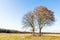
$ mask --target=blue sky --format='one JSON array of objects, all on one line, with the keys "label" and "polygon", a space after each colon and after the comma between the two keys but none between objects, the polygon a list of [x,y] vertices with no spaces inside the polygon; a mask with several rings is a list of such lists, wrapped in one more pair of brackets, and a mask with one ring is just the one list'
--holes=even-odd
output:
[{"label": "blue sky", "polygon": [[30,11],[34,10],[34,8],[36,8],[38,6],[44,6],[53,11],[55,16],[56,21],[55,22],[52,26],[47,26],[42,29],[43,32],[60,32],[60,24],[59,26],[60,22],[60,0],[0,0],[0,28],[11,29],[23,31],[25,29],[22,29],[22,18],[24,15],[25,14]]}]

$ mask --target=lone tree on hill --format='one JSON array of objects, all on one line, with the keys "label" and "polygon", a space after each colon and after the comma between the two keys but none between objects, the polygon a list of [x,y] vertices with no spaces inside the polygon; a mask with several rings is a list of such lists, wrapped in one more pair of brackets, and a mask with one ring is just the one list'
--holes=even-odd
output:
[{"label": "lone tree on hill", "polygon": [[35,7],[34,13],[36,16],[39,27],[39,36],[41,36],[41,29],[46,25],[50,25],[55,21],[54,14],[52,13],[55,13],[45,7],[41,6],[40,6],[36,8]]}]

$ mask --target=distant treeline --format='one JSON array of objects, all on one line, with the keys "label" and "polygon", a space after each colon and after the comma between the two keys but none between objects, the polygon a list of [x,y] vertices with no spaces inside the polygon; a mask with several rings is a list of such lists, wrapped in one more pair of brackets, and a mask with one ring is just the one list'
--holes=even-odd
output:
[{"label": "distant treeline", "polygon": [[2,29],[0,29],[0,33],[20,33],[20,31],[14,30]]},{"label": "distant treeline", "polygon": [[[21,31],[13,30],[4,29],[0,29],[0,33],[27,33],[32,34],[32,32]],[[42,32],[42,34],[60,34],[60,33],[48,32]],[[37,32],[36,34],[38,34]]]},{"label": "distant treeline", "polygon": [[31,33],[33,32],[28,32],[22,31],[24,32],[15,30],[4,29],[0,29],[0,33]]}]

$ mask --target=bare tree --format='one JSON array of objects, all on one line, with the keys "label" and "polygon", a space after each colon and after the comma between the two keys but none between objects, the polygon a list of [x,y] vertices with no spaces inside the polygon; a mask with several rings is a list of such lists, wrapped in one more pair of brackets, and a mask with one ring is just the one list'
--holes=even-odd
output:
[{"label": "bare tree", "polygon": [[34,17],[34,16],[32,12],[27,13],[26,15],[24,15],[23,19],[23,23],[24,27],[31,27],[33,32],[33,33],[32,33],[34,37]]},{"label": "bare tree", "polygon": [[36,16],[39,27],[39,36],[41,36],[41,29],[46,25],[50,25],[55,21],[54,17],[53,12],[45,7],[41,6],[40,6],[36,8],[35,7],[34,13]]}]

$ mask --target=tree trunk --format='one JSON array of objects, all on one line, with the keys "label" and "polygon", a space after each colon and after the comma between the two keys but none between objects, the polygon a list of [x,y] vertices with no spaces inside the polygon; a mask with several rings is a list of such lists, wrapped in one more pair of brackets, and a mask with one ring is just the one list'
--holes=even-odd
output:
[{"label": "tree trunk", "polygon": [[42,35],[40,26],[39,28],[39,36],[41,36]]},{"label": "tree trunk", "polygon": [[33,30],[32,35],[35,36],[34,27],[33,28],[32,32]]}]

